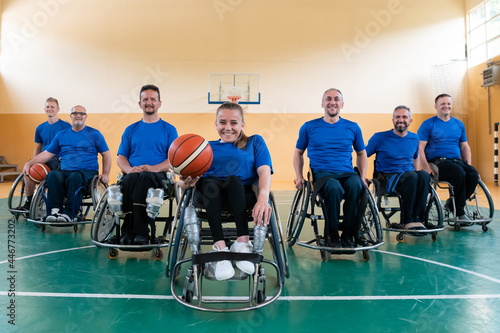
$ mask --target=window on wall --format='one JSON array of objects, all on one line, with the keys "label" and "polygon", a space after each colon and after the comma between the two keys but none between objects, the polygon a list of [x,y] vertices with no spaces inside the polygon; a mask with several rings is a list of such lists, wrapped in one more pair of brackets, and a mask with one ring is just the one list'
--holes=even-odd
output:
[{"label": "window on wall", "polygon": [[474,66],[487,61],[496,56],[500,55],[500,0],[489,0],[467,13],[468,49],[468,62],[469,66]]}]

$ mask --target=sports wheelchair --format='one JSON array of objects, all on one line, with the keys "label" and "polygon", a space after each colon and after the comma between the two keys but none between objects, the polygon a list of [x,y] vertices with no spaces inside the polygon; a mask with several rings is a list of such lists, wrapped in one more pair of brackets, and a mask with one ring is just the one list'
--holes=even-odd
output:
[{"label": "sports wheelchair", "polygon": [[101,182],[98,175],[92,177],[92,178],[87,185],[79,187],[75,194],[75,198],[81,197],[82,200],[75,200],[72,208],[73,212],[73,216],[77,216],[77,221],[67,222],[58,222],[52,221],[48,222],[43,219],[50,214],[48,207],[48,200],[47,196],[48,188],[44,180],[36,188],[30,208],[28,221],[33,223],[38,226],[41,226],[42,232],[45,232],[46,226],[65,227],[73,227],[75,233],[77,232],[79,224],[88,224],[92,222],[87,216],[92,206],[94,213],[95,212],[102,194],[106,191],[107,185]]},{"label": "sports wheelchair", "polygon": [[[450,196],[448,198],[443,206],[444,216],[444,221],[448,223],[448,225],[453,226],[455,231],[460,231],[462,227],[472,226],[476,224],[482,226],[482,229],[485,233],[488,229],[487,225],[493,220],[494,212],[494,206],[492,198],[488,189],[481,179],[478,180],[478,184],[473,194],[466,200],[465,213],[471,221],[462,221],[457,219],[455,197],[453,186],[449,183],[439,179],[438,167],[434,163],[429,163],[429,165],[435,174],[435,179],[433,176],[434,187],[437,191],[441,190],[443,197]],[[449,201],[449,205],[445,203]]]},{"label": "sports wheelchair", "polygon": [[[110,189],[114,186],[119,186],[121,178],[119,175],[118,183],[112,185],[102,194],[93,219],[90,232],[92,243],[99,247],[108,248],[108,257],[115,260],[118,256],[118,250],[135,252],[146,251],[153,251],[154,258],[159,261],[163,258],[163,251],[160,249],[168,246],[167,239],[167,235],[170,230],[172,222],[174,219],[173,213],[174,209],[174,204],[177,205],[179,195],[177,183],[174,181],[175,177],[172,173],[167,173],[167,178],[163,184],[163,201],[168,202],[168,213],[166,217],[156,216],[150,222],[151,234],[148,245],[126,245],[120,244],[121,234],[121,224],[125,216],[122,212],[116,212],[110,205]],[[156,222],[164,222],[164,226],[162,234],[158,237],[156,235]]]},{"label": "sports wheelchair", "polygon": [[[220,312],[241,311],[259,308],[272,302],[278,298],[281,293],[285,278],[289,278],[288,259],[283,240],[280,220],[274,196],[271,192],[269,200],[272,210],[270,221],[266,228],[259,227],[249,228],[250,239],[254,244],[254,251],[258,248],[259,239],[264,247],[264,232],[272,254],[272,260],[267,258],[261,253],[201,252],[201,247],[214,244],[212,238],[205,211],[195,206],[196,189],[191,188],[183,193],[178,214],[179,218],[171,235],[167,257],[166,276],[170,278],[172,295],[178,301],[184,305],[198,310]],[[225,281],[217,281],[208,263],[220,260],[244,260],[252,262],[256,267],[255,272],[251,277],[235,267],[236,274],[230,279]],[[224,232],[228,246],[237,239],[236,230],[224,224]],[[246,280],[248,276],[248,295],[243,295],[232,288],[235,282]],[[223,222],[229,222],[234,221],[232,214],[223,210]],[[269,281],[275,282],[271,286],[274,293],[271,297],[266,297],[266,287],[269,287]],[[277,273],[271,277],[266,276],[265,267],[270,266]],[[250,209],[247,213],[249,223],[253,221]],[[180,272],[183,265],[188,266],[185,274]],[[217,296],[225,292],[231,292],[231,296],[225,295]],[[188,246],[191,253],[187,254]]]},{"label": "sports wheelchair", "polygon": [[24,179],[24,174],[21,173],[14,181],[9,193],[7,202],[9,210],[16,220],[21,216],[28,218],[29,216],[29,212],[27,212],[23,209],[18,209],[23,205],[26,200],[25,184]]},{"label": "sports wheelchair", "polygon": [[[311,172],[308,172],[308,179],[303,188],[296,191],[287,220],[286,231],[288,245],[291,247],[296,243],[301,246],[313,249],[320,251],[321,259],[326,262],[331,254],[353,254],[358,251],[361,251],[365,262],[370,260],[369,250],[376,248],[384,244],[377,208],[368,188],[363,184],[363,190],[358,207],[357,221],[360,228],[359,233],[359,238],[364,237],[368,245],[351,248],[340,248],[329,247],[327,243],[328,225],[325,215],[319,214],[315,214],[315,207],[320,207],[323,214],[325,205],[321,191],[316,195],[312,195],[313,191],[313,184]],[[298,239],[301,233],[305,218],[309,219],[313,228],[314,238],[309,241],[299,241]],[[324,232],[322,236],[319,230],[318,223],[319,219],[324,221]],[[343,216],[340,216],[339,231],[342,230],[342,220]]]},{"label": "sports wheelchair", "polygon": [[[443,221],[443,213],[439,197],[435,189],[429,185],[430,190],[428,195],[425,213],[425,219],[423,223],[427,230],[423,230],[413,231],[400,228],[402,224],[403,210],[402,199],[400,193],[392,194],[387,194],[386,185],[384,178],[378,176],[379,174],[375,169],[374,174],[374,178],[369,181],[369,188],[376,201],[377,208],[385,220],[385,226],[383,230],[394,232],[398,232],[395,239],[399,242],[405,241],[405,235],[419,237],[431,234],[432,241],[437,241],[437,233],[444,230]],[[401,215],[398,223],[391,223],[390,219],[397,213]]]}]

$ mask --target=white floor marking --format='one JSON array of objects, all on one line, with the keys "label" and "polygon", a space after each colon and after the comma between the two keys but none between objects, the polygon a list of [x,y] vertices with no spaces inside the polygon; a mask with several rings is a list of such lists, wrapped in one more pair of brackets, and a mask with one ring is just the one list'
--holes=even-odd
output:
[{"label": "white floor marking", "polygon": [[[500,294],[478,294],[474,295],[400,295],[390,296],[386,295],[376,296],[280,296],[277,300],[288,301],[363,301],[386,300],[419,300],[430,299],[430,300],[441,299],[500,299]],[[101,294],[79,293],[54,293],[32,292],[16,292],[16,296],[35,297],[53,297],[76,298],[100,298],[123,299],[143,299],[166,300],[170,300],[174,299],[173,296],[165,295],[149,295],[127,294]],[[214,299],[225,299],[231,300],[243,298],[237,296],[231,297],[210,297]],[[4,291],[0,291],[0,296],[7,296],[8,292]]]},{"label": "white floor marking", "polygon": [[[96,248],[96,246],[94,245],[90,245],[88,246],[73,248],[58,250],[46,252],[30,255],[22,257],[15,258],[15,261],[31,258],[39,256],[64,252],[76,250],[90,248]],[[3,264],[8,262],[8,260],[4,260],[6,261],[0,261],[0,264]]]},{"label": "white floor marking", "polygon": [[387,254],[403,257],[420,261],[426,262],[440,266],[441,266],[449,268],[460,271],[486,279],[496,283],[500,284],[500,279],[498,279],[479,273],[458,267],[438,262],[426,259],[416,257],[402,254],[380,250],[371,250],[374,252],[384,253]]}]

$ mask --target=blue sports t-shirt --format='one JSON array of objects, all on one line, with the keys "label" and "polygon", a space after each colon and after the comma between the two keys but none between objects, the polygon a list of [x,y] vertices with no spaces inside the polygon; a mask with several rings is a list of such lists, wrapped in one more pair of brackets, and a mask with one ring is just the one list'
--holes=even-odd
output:
[{"label": "blue sports t-shirt", "polygon": [[409,171],[414,171],[414,167],[413,160],[418,157],[419,142],[419,138],[415,133],[407,132],[407,135],[403,137],[397,135],[391,130],[375,133],[370,139],[366,147],[367,156],[369,157],[375,153],[376,155],[376,170],[385,173],[399,173]]},{"label": "blue sports t-shirt", "polygon": [[230,176],[237,175],[242,181],[243,185],[252,185],[258,178],[257,169],[263,165],[270,165],[272,174],[272,169],[271,156],[263,138],[259,135],[254,135],[249,137],[246,149],[240,149],[232,143],[224,143],[219,140],[209,142],[213,152],[213,161],[211,167],[203,176],[212,176],[223,180]]},{"label": "blue sports t-shirt", "polygon": [[147,123],[141,120],[127,127],[124,131],[117,155],[121,155],[127,158],[132,167],[143,165],[156,165],[161,163],[168,159],[168,150],[173,141],[178,137],[177,129],[172,125],[160,119],[156,122],[152,123]]},{"label": "blue sports t-shirt", "polygon": [[35,133],[35,142],[42,144],[42,151],[45,151],[52,141],[58,132],[71,127],[69,123],[60,119],[52,125],[47,121],[37,126]]},{"label": "blue sports t-shirt", "polygon": [[59,132],[47,149],[48,152],[61,156],[61,170],[75,171],[76,170],[99,170],[98,157],[98,153],[102,153],[108,151],[109,149],[103,136],[99,131],[91,127],[86,126],[81,130],[76,132],[71,128]]},{"label": "blue sports t-shirt", "polygon": [[435,116],[424,121],[417,132],[421,141],[426,141],[425,153],[428,160],[438,157],[442,157],[460,159],[461,155],[460,150],[460,142],[467,142],[467,138],[464,124],[459,120],[452,117],[446,122]]},{"label": "blue sports t-shirt", "polygon": [[357,152],[364,150],[365,147],[360,127],[354,122],[341,118],[336,123],[332,124],[325,122],[322,117],[306,122],[300,129],[296,148],[302,150],[307,150],[307,155],[310,161],[311,168],[316,172],[321,170],[331,172],[354,172],[352,161],[353,146]]}]

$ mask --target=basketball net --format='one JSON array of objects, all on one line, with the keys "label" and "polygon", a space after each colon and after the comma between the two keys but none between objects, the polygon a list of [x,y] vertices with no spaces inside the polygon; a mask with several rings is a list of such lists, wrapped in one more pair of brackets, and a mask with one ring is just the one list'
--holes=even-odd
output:
[{"label": "basketball net", "polygon": [[240,96],[227,96],[228,99],[231,100],[232,103],[238,103],[238,100],[242,97]]}]

